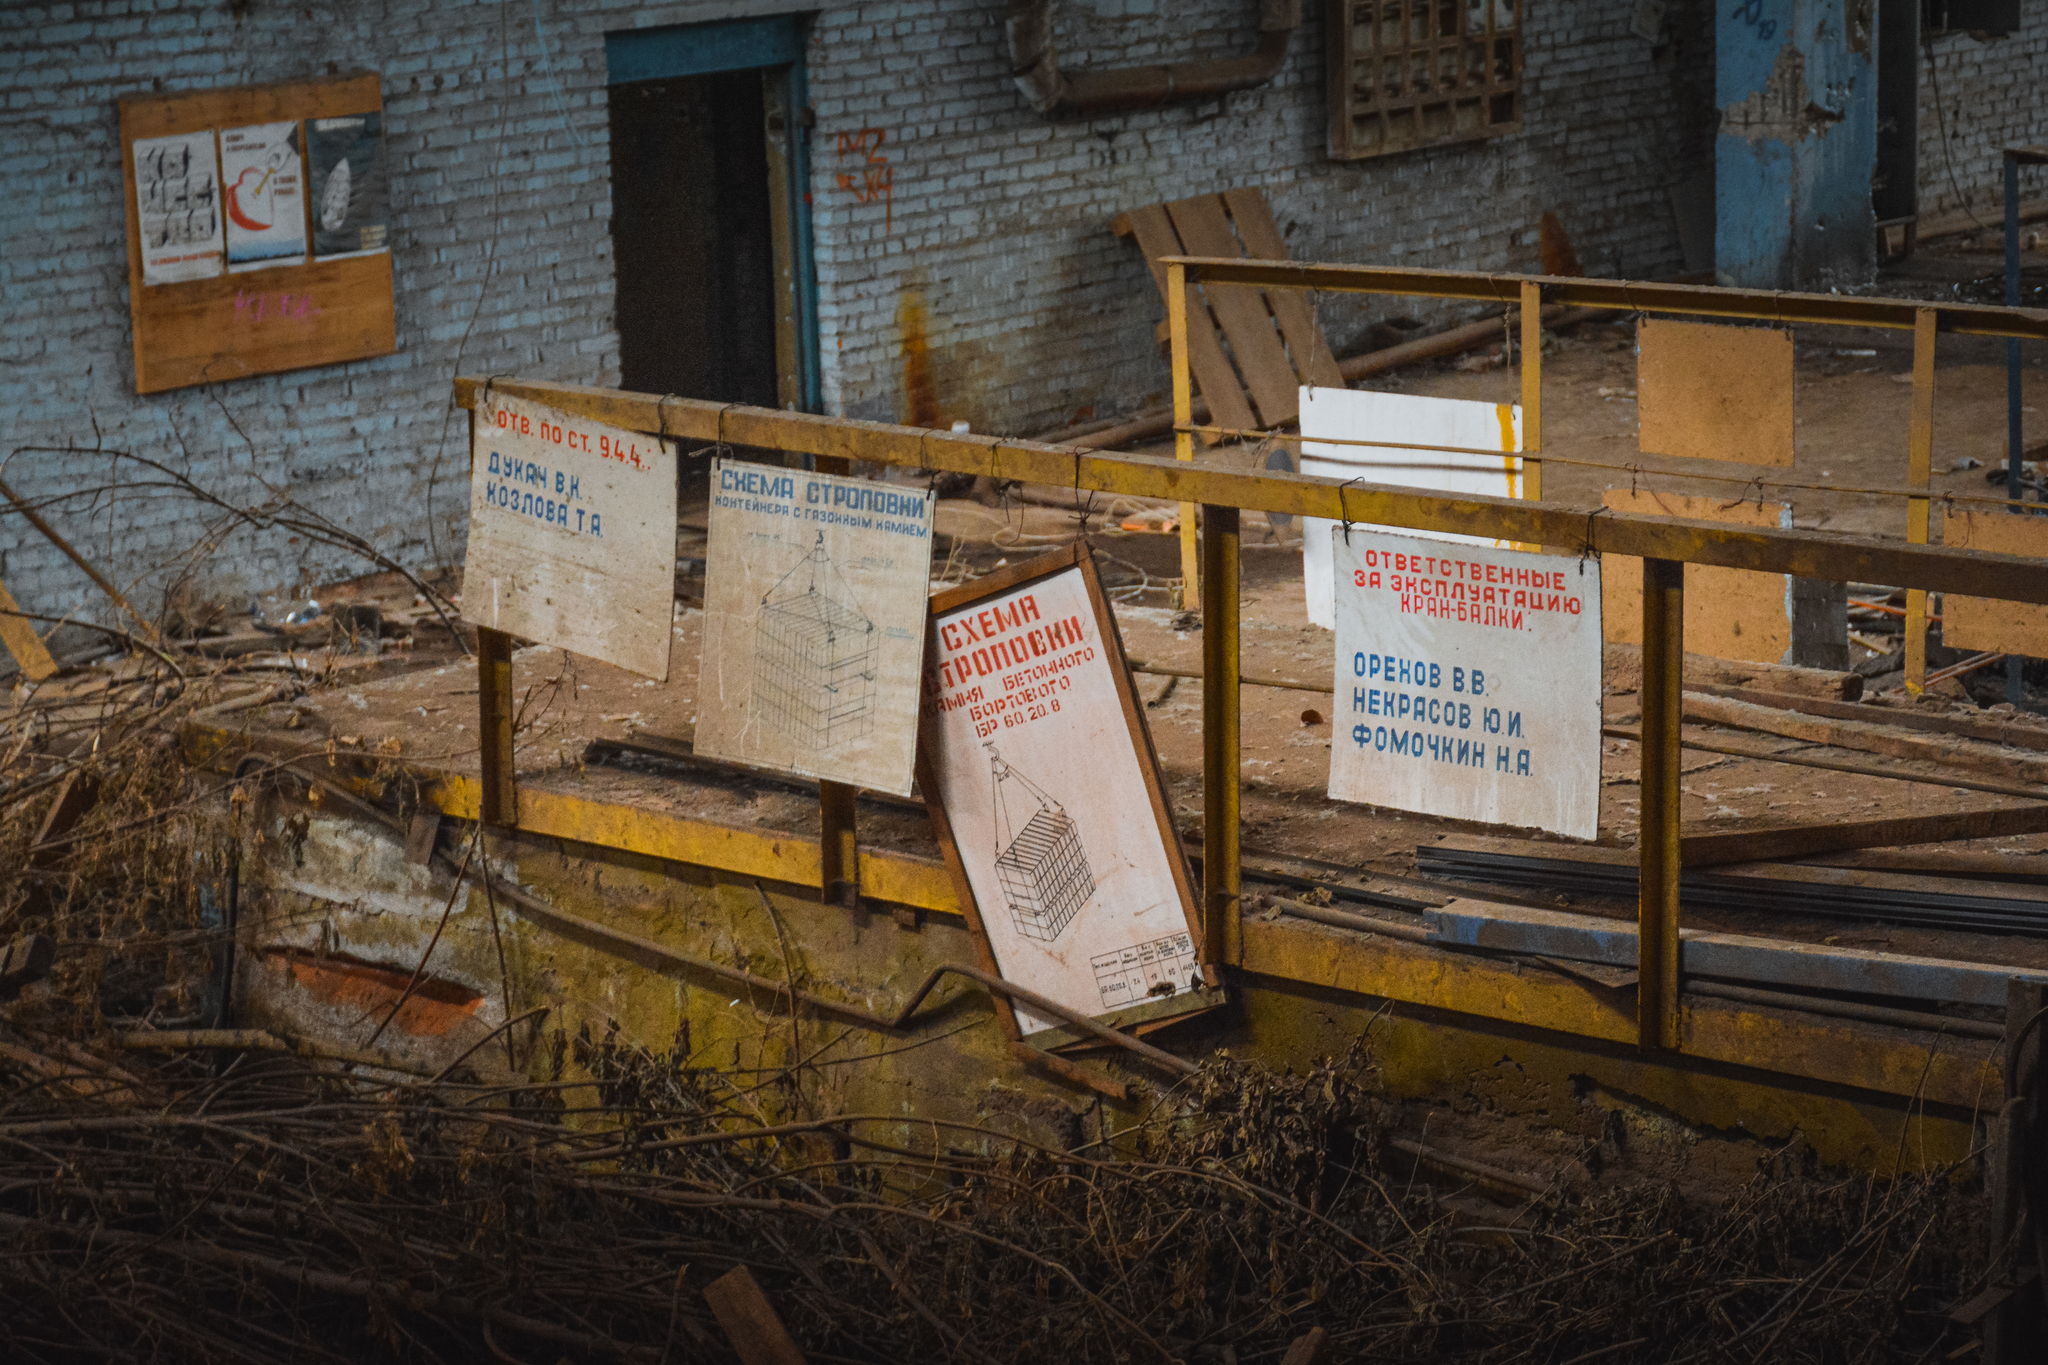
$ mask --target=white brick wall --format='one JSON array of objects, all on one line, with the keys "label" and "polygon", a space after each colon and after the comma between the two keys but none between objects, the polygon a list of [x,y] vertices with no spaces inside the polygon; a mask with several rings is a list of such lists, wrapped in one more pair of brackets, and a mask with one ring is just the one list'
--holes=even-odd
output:
[{"label": "white brick wall", "polygon": [[[223,0],[94,0],[81,4],[0,7],[0,305],[0,402],[10,433],[6,478],[30,497],[144,478],[92,449],[124,448],[170,462],[221,494],[249,503],[280,487],[413,565],[430,564],[429,487],[442,555],[459,551],[466,457],[462,421],[448,417],[448,384],[456,370],[614,383],[604,33],[776,10],[762,3],[636,5],[620,0],[479,3],[402,0],[256,1],[238,21]],[[889,0],[824,9],[812,27],[807,66],[816,119],[813,186],[827,409],[863,417],[905,418],[904,331],[927,317],[935,418],[1019,434],[1155,399],[1166,381],[1151,335],[1162,309],[1134,249],[1107,231],[1124,208],[1235,186],[1264,186],[1296,258],[1513,270],[1535,268],[1537,218],[1555,210],[1593,273],[1649,275],[1680,265],[1667,188],[1712,155],[1710,7],[1672,5],[1671,43],[1660,50],[1627,32],[1634,0],[1531,0],[1524,133],[1489,142],[1356,164],[1326,159],[1320,4],[1312,0],[1286,68],[1270,86],[1206,104],[1050,124],[1029,109],[1007,75],[999,0]],[[132,392],[115,100],[121,93],[288,79],[362,68],[383,75],[392,176],[399,353],[376,360],[142,398]],[[1061,53],[1073,68],[1243,53],[1253,45],[1253,0],[1063,0]],[[143,487],[61,504],[53,516],[84,550],[153,604],[207,524],[199,510]],[[1987,143],[2041,119],[2039,6],[2029,37],[1986,46],[1941,39],[1943,86],[1953,102],[1975,79],[2002,82],[2000,98],[1969,97],[1968,135]],[[224,594],[318,580],[368,567],[279,533],[238,533],[190,571],[193,591]],[[104,614],[87,582],[16,518],[0,518],[0,575],[34,612]],[[880,128],[894,177],[891,203],[862,205],[837,186],[839,136]],[[1341,351],[1377,317],[1424,308],[1324,299],[1321,315]]]},{"label": "white brick wall", "polygon": [[[2022,29],[2013,35],[1981,41],[1961,33],[1938,36],[1922,47],[1918,139],[1919,206],[1922,217],[1967,207],[1989,227],[2002,223],[2002,151],[2006,146],[2048,144],[2048,6],[2032,0],[2021,5]],[[2048,172],[2022,168],[2022,197],[2048,197]]]}]

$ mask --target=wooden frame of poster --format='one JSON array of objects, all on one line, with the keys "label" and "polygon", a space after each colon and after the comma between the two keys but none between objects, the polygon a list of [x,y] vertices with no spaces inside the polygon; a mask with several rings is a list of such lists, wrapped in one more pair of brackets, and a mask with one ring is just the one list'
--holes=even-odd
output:
[{"label": "wooden frame of poster", "polygon": [[[935,699],[945,691],[941,675],[942,631],[969,608],[1069,573],[1078,574],[1091,624],[1103,646],[1098,668],[1079,665],[1066,676],[1111,689],[1150,818],[1133,822],[1155,839],[1180,914],[1174,928],[1185,935],[1188,987],[1163,996],[1125,989],[1131,1003],[1110,1003],[1083,1012],[1141,1033],[1222,1005],[1224,997],[1214,964],[1203,958],[1199,902],[1183,850],[1175,834],[1156,749],[1127,667],[1118,628],[1085,542],[1080,541],[933,596],[927,621],[925,701],[920,721],[917,778],[982,969],[1059,999],[1041,980],[1021,979],[1001,961],[961,846],[960,827],[948,798],[963,796],[942,780],[934,747]],[[1047,1049],[1094,1041],[1087,1034],[1047,1021],[1027,1035],[1011,1000],[999,997],[993,1003],[1007,1038]],[[1099,988],[1105,972],[1099,957],[1089,964]],[[1147,966],[1132,964],[1118,975],[1141,978]],[[1005,856],[991,852],[991,868]]]},{"label": "wooden frame of poster", "polygon": [[[382,112],[381,81],[374,72],[220,89],[124,95],[117,100],[136,393],[144,394],[390,354],[397,350],[391,251],[316,259],[313,249],[310,171],[305,158],[305,128],[314,120]],[[306,217],[304,255],[256,271],[222,268],[208,277],[152,284],[145,281],[134,145],[139,140],[199,133],[216,148],[221,129],[289,121],[298,125],[302,212]]]}]

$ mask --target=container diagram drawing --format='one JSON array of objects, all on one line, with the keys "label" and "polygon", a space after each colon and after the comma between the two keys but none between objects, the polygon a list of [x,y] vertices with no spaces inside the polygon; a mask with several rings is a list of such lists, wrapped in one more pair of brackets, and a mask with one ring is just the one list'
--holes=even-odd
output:
[{"label": "container diagram drawing", "polygon": [[764,724],[815,750],[825,750],[867,737],[873,726],[876,701],[878,634],[874,621],[864,614],[826,548],[822,531],[810,552],[763,595],[754,633],[754,668],[752,692],[756,716]]},{"label": "container diagram drawing", "polygon": [[[1005,901],[1020,936],[1046,943],[1056,940],[1097,889],[1079,835],[1079,828],[1062,805],[1007,763],[991,744],[989,748],[997,838],[995,866]],[[1004,788],[1012,782],[1033,806],[1021,829],[1015,829]]]}]

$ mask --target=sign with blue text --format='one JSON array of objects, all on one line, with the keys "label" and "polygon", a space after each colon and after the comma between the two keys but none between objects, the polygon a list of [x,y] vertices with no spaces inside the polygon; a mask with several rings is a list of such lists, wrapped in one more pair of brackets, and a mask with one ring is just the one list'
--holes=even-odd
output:
[{"label": "sign with blue text", "polygon": [[1442,817],[1538,829],[1590,840],[1598,831],[1602,711],[1600,568],[1597,560],[1462,544],[1339,526],[1331,534],[1336,619],[1335,716],[1329,791],[1330,797]]},{"label": "sign with blue text", "polygon": [[678,467],[673,443],[581,418],[527,400],[486,392],[472,418],[471,512],[461,602],[463,620],[601,660],[659,680],[667,679],[673,617]]},{"label": "sign with blue text", "polygon": [[713,464],[696,748],[697,754],[902,795],[912,790],[935,500],[928,489],[721,459]]}]

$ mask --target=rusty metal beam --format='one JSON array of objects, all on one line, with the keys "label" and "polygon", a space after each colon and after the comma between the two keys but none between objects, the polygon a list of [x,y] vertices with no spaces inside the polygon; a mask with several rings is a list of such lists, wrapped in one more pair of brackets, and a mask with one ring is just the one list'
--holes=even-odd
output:
[{"label": "rusty metal beam", "polygon": [[[1469,495],[1451,496],[1286,472],[1236,470],[1156,456],[1088,451],[1079,448],[575,386],[497,379],[493,391],[542,402],[579,416],[686,441],[717,442],[1018,480],[1033,483],[1374,525],[1469,534],[1494,539],[1845,581],[1879,582],[1988,598],[2048,604],[2048,560],[1823,532],[1626,515],[1599,508]],[[472,405],[483,380],[457,379],[457,402]]]},{"label": "rusty metal beam", "polygon": [[[1545,303],[1620,311],[1770,320],[1776,322],[1913,330],[1924,301],[1782,291],[1758,291],[1671,283],[1273,261],[1185,257],[1160,257],[1162,264],[1185,266],[1189,279],[1206,285],[1234,285],[1439,298],[1512,305],[1519,301],[1524,283],[1539,285]],[[1947,303],[1934,305],[1940,330],[1958,334],[2048,340],[2048,310],[1977,304]]]}]

